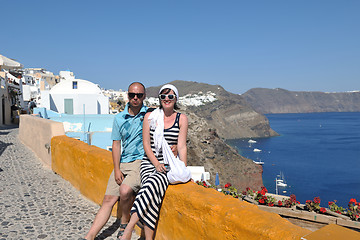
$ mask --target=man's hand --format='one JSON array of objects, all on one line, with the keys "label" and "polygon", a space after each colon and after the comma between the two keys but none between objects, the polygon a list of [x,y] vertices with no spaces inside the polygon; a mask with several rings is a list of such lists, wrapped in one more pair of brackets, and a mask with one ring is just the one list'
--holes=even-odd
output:
[{"label": "man's hand", "polygon": [[170,147],[172,151],[175,156],[175,158],[178,154],[178,152],[177,145],[174,145],[170,146]]},{"label": "man's hand", "polygon": [[121,185],[123,180],[124,180],[124,178],[123,173],[119,170],[120,171],[115,171],[114,174],[115,180],[118,185]]}]

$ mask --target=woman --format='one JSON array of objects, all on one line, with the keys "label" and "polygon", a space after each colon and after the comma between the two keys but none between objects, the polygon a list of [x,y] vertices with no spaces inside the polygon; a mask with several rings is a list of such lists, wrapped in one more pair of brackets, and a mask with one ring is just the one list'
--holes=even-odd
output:
[{"label": "woman", "polygon": [[[161,111],[157,109],[152,113],[147,113],[144,118],[143,125],[143,142],[145,155],[142,161],[140,171],[142,187],[137,196],[131,211],[131,218],[120,240],[127,240],[131,239],[132,231],[136,223],[140,220],[144,225],[145,239],[149,240],[154,238],[154,231],[159,214],[161,204],[167,188],[169,184],[169,181],[166,174],[168,166],[165,166],[163,159],[162,150],[155,146],[154,140],[155,130],[153,126],[154,114]],[[160,89],[159,94],[160,108],[163,112],[163,134],[169,146],[176,145],[180,159],[187,165],[187,152],[186,143],[188,124],[187,116],[174,111],[178,109],[176,103],[179,96],[176,87],[170,84],[166,84]]]}]

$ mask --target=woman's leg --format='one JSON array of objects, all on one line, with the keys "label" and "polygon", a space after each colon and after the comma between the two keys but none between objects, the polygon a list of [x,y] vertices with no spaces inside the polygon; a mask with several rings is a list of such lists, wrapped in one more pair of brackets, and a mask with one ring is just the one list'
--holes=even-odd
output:
[{"label": "woman's leg", "polygon": [[154,238],[154,230],[153,230],[149,227],[145,225],[144,227],[145,237],[146,240],[153,240]]},{"label": "woman's leg", "polygon": [[128,223],[127,227],[126,227],[122,237],[119,239],[124,240],[130,240],[132,235],[132,232],[135,226],[135,225],[139,220],[138,214],[135,211],[131,216],[129,223]]}]

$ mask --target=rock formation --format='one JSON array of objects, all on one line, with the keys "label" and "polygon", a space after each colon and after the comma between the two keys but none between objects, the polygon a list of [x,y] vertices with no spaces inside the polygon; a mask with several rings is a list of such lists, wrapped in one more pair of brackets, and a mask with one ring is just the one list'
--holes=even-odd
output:
[{"label": "rock formation", "polygon": [[[187,96],[191,97],[191,94],[205,94],[209,92],[214,93],[217,100],[196,106],[190,103],[187,108],[198,116],[204,118],[211,127],[216,129],[218,134],[221,138],[228,139],[263,137],[268,137],[278,135],[270,127],[268,120],[265,116],[255,111],[245,100],[241,95],[235,94],[228,92],[219,85],[212,85],[194,82],[177,80],[177,81],[170,82],[178,88],[180,96]],[[156,97],[161,86],[147,88],[147,95],[149,96]]]},{"label": "rock formation", "polygon": [[[220,182],[223,186],[226,182],[230,182],[241,191],[248,187],[259,189],[263,185],[262,178],[262,167],[253,163],[252,160],[243,157],[237,153],[237,151],[226,143],[225,139],[260,137],[268,137],[278,135],[270,127],[266,117],[254,111],[246,102],[242,96],[228,92],[218,85],[212,85],[194,82],[182,81],[170,82],[179,89],[182,104],[180,111],[186,113],[189,119],[188,144],[188,164],[204,166],[206,170],[210,172],[211,176],[211,182],[214,183],[216,172],[218,172],[220,177]],[[161,86],[147,88],[147,97],[156,97]],[[206,93],[217,98],[207,101],[207,100]],[[202,99],[200,103],[197,99]]]},{"label": "rock formation", "polygon": [[221,185],[225,185],[225,183],[230,182],[239,190],[243,190],[247,187],[251,187],[253,189],[259,189],[263,186],[262,177],[262,167],[253,163],[252,160],[243,157],[233,148],[224,142],[224,140],[218,136],[217,131],[205,119],[198,116],[194,113],[190,111],[182,109],[181,111],[187,115],[189,120],[188,141],[188,164],[195,166],[205,166],[206,171],[210,172],[211,178],[211,183],[215,182],[216,171],[217,173],[218,171]]},{"label": "rock formation", "polygon": [[318,92],[294,91],[290,91],[278,88],[277,89],[255,88],[248,91],[242,95],[247,102],[258,112],[263,114],[272,113],[299,113],[322,112],[360,112],[360,91],[332,93]]}]

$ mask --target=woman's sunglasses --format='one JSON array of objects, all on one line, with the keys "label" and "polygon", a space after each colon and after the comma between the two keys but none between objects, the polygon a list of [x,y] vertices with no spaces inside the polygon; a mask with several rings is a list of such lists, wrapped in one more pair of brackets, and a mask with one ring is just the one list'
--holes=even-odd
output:
[{"label": "woman's sunglasses", "polygon": [[169,95],[165,94],[160,94],[159,96],[160,100],[165,100],[165,99],[167,96],[169,100],[174,100],[175,99],[175,95],[173,94],[167,94]]},{"label": "woman's sunglasses", "polygon": [[144,95],[144,93],[131,93],[129,92],[128,94],[129,98],[134,98],[136,95],[139,99],[142,98]]}]

